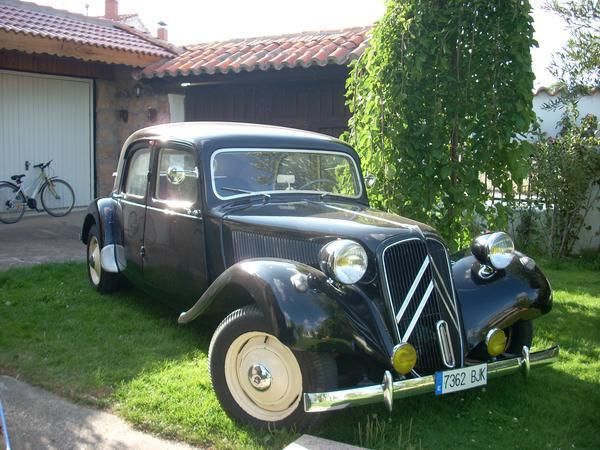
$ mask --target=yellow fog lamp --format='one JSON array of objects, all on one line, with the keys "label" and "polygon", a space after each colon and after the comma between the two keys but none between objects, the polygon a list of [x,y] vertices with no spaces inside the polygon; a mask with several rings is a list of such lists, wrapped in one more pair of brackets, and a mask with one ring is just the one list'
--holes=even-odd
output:
[{"label": "yellow fog lamp", "polygon": [[394,347],[392,358],[392,364],[395,370],[400,374],[404,375],[409,373],[413,369],[416,364],[417,358],[416,349],[410,344],[405,342],[401,343]]},{"label": "yellow fog lamp", "polygon": [[505,350],[507,343],[507,338],[505,332],[497,328],[493,328],[487,333],[485,341],[488,353],[490,356],[495,357],[503,353]]}]

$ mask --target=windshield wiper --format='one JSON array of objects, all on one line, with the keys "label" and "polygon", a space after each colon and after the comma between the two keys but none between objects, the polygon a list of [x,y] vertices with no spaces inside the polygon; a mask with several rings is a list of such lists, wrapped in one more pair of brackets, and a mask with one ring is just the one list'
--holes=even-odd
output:
[{"label": "windshield wiper", "polygon": [[221,186],[219,189],[231,192],[248,194],[255,195],[260,195],[266,198],[270,198],[271,196],[270,194],[263,192],[255,192],[238,188],[229,187]]}]

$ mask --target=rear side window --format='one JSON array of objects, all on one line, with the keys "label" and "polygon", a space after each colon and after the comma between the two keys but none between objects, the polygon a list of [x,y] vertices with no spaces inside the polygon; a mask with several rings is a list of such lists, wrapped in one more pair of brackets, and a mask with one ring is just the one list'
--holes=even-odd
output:
[{"label": "rear side window", "polygon": [[146,148],[135,151],[135,152],[129,160],[127,172],[127,177],[125,183],[125,194],[141,198],[145,197],[147,185],[150,162],[151,150]]}]

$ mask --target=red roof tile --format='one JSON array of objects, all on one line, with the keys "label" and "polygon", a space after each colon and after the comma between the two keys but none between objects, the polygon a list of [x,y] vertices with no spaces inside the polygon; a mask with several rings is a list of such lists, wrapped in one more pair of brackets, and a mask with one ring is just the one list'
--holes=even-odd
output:
[{"label": "red roof tile", "polygon": [[160,61],[147,67],[140,73],[140,77],[149,78],[171,76],[190,76],[194,75],[261,70],[316,66],[325,66],[330,64],[343,65],[360,57],[366,48],[370,27],[355,28],[335,31],[308,32],[277,36],[240,39],[187,46],[181,54],[173,59]]},{"label": "red roof tile", "polygon": [[0,30],[50,39],[60,40],[123,51],[162,57],[171,57],[178,53],[177,48],[138,31],[129,26],[102,19],[85,16],[30,3],[11,0],[0,2]]}]

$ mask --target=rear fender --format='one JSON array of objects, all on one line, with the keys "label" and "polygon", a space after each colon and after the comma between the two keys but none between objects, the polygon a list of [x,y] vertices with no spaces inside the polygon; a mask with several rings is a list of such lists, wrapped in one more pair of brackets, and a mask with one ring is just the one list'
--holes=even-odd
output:
[{"label": "rear fender", "polygon": [[121,206],[117,201],[111,198],[102,198],[96,200],[89,205],[82,229],[81,236],[81,240],[87,244],[88,237],[90,228],[95,224],[97,226],[101,240],[100,244],[101,248],[101,264],[104,271],[114,273],[119,273],[125,269],[126,265],[126,261],[123,244],[123,233],[121,223]]},{"label": "rear fender", "polygon": [[250,302],[255,302],[272,325],[273,333],[285,344],[296,349],[310,351],[352,353],[357,345],[367,353],[388,364],[393,345],[389,336],[385,331],[384,321],[372,301],[355,286],[344,286],[335,284],[320,271],[304,264],[278,259],[255,259],[241,262],[230,267],[218,277],[192,308],[179,316],[179,323],[188,323],[200,315],[218,312],[230,312]]},{"label": "rear fender", "polygon": [[488,331],[493,328],[504,329],[521,320],[531,320],[549,312],[552,306],[552,291],[547,279],[538,267],[524,255],[517,252],[513,261],[506,269],[497,271],[490,277],[486,279],[479,276],[480,263],[468,252],[461,257],[453,257],[453,263],[452,268],[455,287],[462,312],[463,324],[469,351],[483,341]]}]

